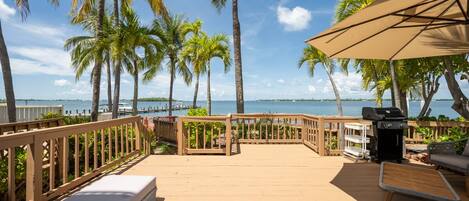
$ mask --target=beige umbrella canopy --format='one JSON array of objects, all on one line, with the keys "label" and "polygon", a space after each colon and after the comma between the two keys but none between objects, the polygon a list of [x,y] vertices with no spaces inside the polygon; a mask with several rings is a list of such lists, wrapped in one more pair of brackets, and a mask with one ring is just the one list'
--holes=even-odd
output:
[{"label": "beige umbrella canopy", "polygon": [[469,20],[467,12],[468,0],[377,0],[365,9],[336,24],[331,28],[306,41],[332,58],[382,59],[389,60],[463,54],[469,52]]}]

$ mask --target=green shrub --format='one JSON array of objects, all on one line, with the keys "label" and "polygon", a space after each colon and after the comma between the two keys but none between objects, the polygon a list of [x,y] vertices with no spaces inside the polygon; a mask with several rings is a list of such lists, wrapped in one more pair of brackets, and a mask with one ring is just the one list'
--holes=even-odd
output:
[{"label": "green shrub", "polygon": [[65,116],[61,114],[48,112],[50,113],[42,114],[41,117],[42,120],[49,119],[62,118],[64,122],[65,125],[70,125],[86,123],[91,122],[91,117],[87,116]]},{"label": "green shrub", "polygon": [[455,144],[454,146],[457,153],[460,154],[463,152],[465,145],[467,141],[467,133],[463,132],[462,128],[454,127],[449,129],[448,130],[448,134],[446,135],[440,136],[438,139],[439,142],[454,142]]},{"label": "green shrub", "polygon": [[423,137],[424,141],[423,142],[424,144],[428,144],[434,141],[433,136],[434,138],[431,128],[425,127],[416,127],[415,129],[417,134]]}]

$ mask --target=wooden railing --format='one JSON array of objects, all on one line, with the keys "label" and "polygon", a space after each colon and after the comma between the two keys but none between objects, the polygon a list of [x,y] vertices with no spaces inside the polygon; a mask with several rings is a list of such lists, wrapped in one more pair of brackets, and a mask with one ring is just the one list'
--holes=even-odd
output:
[{"label": "wooden railing", "polygon": [[39,120],[35,121],[23,122],[12,123],[0,124],[0,135],[6,134],[10,134],[29,131],[33,130],[63,126],[64,124],[63,119],[61,118],[54,118],[56,119]]},{"label": "wooden railing", "polygon": [[156,136],[158,140],[159,140],[176,143],[177,142],[176,121],[176,117],[155,117],[154,119],[153,117],[154,131]]},{"label": "wooden railing", "polygon": [[[19,191],[27,194],[18,196],[28,200],[51,200],[71,190],[104,172],[108,171],[135,156],[143,154],[149,154],[150,138],[142,125],[140,117],[130,117],[121,119],[90,123],[30,131],[22,133],[0,136],[0,151],[7,154],[6,170],[2,169],[0,172],[8,172],[7,179],[2,181],[7,182],[7,200],[16,200],[19,190],[16,186],[25,181],[25,190]],[[17,170],[26,170],[20,174],[27,175],[24,181],[17,177]],[[20,154],[25,152],[25,158]]]},{"label": "wooden railing", "polygon": [[432,134],[433,140],[435,140],[442,136],[446,135],[449,133],[449,129],[452,128],[456,127],[461,129],[461,131],[467,133],[469,136],[469,122],[461,122],[451,121],[447,122],[441,121],[408,121],[408,125],[409,127],[405,138],[407,143],[421,143],[425,140],[421,134],[422,133],[417,132],[417,128],[428,128],[430,129]]},{"label": "wooden railing", "polygon": [[226,154],[227,156],[231,155],[232,133],[231,128],[231,115],[226,116],[193,117],[179,117],[177,123],[177,131],[178,153],[179,155],[188,154]]},{"label": "wooden railing", "polygon": [[234,132],[234,136],[239,143],[260,143],[264,144],[269,143],[302,143],[302,138],[301,134],[303,119],[301,116],[294,115],[274,114],[237,114],[232,116],[231,120],[232,124],[232,129]]}]

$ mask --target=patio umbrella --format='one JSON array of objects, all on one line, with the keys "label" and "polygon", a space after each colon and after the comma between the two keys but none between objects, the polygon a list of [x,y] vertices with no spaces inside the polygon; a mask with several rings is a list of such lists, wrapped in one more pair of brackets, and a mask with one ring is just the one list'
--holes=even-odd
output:
[{"label": "patio umbrella", "polygon": [[[468,0],[376,0],[374,3],[353,15],[338,23],[329,29],[306,41],[332,58],[376,59],[393,60],[425,57],[463,54],[469,52],[469,33]],[[394,68],[390,61],[395,99],[399,98]],[[397,105],[400,109],[399,101],[396,101]]]}]

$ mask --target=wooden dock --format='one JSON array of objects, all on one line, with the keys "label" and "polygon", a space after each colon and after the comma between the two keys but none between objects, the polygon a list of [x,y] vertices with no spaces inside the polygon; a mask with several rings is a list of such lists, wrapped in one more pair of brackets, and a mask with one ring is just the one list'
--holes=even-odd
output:
[{"label": "wooden dock", "polygon": [[[138,109],[138,114],[142,114],[155,113],[165,112],[169,111],[169,107],[168,106],[164,106],[158,107],[159,106],[155,107],[151,107],[143,108]],[[65,115],[68,116],[90,116],[91,114],[91,110],[89,109],[85,109],[81,110],[75,109],[77,110],[65,110]],[[174,105],[172,109],[172,111],[186,110],[193,109],[192,105],[186,105],[180,104],[182,105]],[[129,115],[133,114],[131,109],[127,110],[123,110],[119,111],[119,115],[126,116],[124,115]],[[102,113],[111,112],[106,109],[104,109],[104,111],[99,112]]]}]

